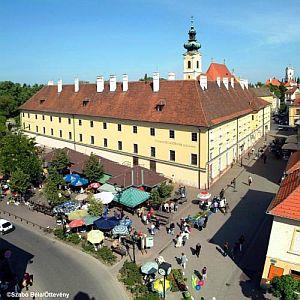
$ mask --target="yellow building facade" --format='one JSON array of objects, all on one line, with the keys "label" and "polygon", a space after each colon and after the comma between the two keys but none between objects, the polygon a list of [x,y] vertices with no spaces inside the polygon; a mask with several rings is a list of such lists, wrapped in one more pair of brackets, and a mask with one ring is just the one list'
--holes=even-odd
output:
[{"label": "yellow building facade", "polygon": [[295,124],[299,119],[300,121],[300,97],[298,100],[297,98],[293,104],[289,106],[289,126],[296,126]]},{"label": "yellow building facade", "polygon": [[35,138],[37,143],[51,147],[58,148],[67,147],[86,154],[94,153],[122,164],[131,165],[137,164],[158,172],[176,182],[200,188],[207,188],[249,149],[270,129],[270,107],[266,107],[256,113],[246,115],[208,129],[191,126],[187,126],[135,121],[108,118],[81,116],[33,111],[21,111],[21,123],[26,134]]}]

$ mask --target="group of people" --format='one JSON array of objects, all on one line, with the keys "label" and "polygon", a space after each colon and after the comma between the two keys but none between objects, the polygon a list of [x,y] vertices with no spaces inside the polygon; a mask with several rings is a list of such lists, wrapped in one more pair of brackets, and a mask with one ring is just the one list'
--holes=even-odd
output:
[{"label": "group of people", "polygon": [[177,202],[169,201],[167,202],[165,202],[162,206],[162,210],[168,213],[170,213],[178,211],[178,204]]},{"label": "group of people", "polygon": [[183,219],[182,218],[179,225],[180,227],[180,232],[176,237],[176,241],[175,246],[176,248],[180,248],[180,247],[184,246],[189,238],[191,232],[191,228],[189,224]]},{"label": "group of people", "polygon": [[230,246],[228,241],[225,241],[223,247],[223,256],[226,257],[226,256],[231,254],[233,259],[238,255],[238,253],[243,251],[243,246],[245,242],[245,236],[243,235],[241,235],[238,240],[234,243],[234,245],[231,250],[230,247]]}]

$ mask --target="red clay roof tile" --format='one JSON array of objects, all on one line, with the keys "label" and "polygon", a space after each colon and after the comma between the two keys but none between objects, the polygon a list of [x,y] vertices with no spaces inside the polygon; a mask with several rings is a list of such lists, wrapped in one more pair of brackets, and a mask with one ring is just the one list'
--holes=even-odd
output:
[{"label": "red clay roof tile", "polygon": [[[216,82],[209,81],[207,90],[202,90],[197,80],[178,80],[174,81],[160,80],[160,89],[157,93],[152,91],[152,83],[148,82],[129,82],[129,89],[125,92],[122,91],[121,83],[117,83],[117,90],[110,93],[108,84],[105,85],[104,93],[96,93],[96,84],[81,84],[78,92],[74,93],[74,85],[64,85],[61,93],[57,93],[57,86],[46,86],[20,107],[21,110],[47,112],[56,113],[63,113],[73,115],[84,115],[98,117],[121,119],[139,121],[208,127],[246,114],[265,106],[270,105],[268,102],[256,97],[254,93],[246,88],[243,90],[237,82],[234,88],[229,86],[228,91],[223,84],[219,87]],[[162,101],[166,104],[162,111],[158,111],[154,108]],[[89,98],[88,104],[85,107],[82,102]]]}]

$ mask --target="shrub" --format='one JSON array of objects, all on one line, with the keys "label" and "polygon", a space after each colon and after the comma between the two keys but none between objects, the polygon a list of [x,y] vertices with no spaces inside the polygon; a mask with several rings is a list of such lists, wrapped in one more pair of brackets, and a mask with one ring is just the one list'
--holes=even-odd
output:
[{"label": "shrub", "polygon": [[63,228],[55,228],[53,232],[56,237],[62,240],[65,240],[66,238],[65,234],[64,233]]},{"label": "shrub", "polygon": [[115,263],[117,258],[116,257],[113,253],[111,249],[106,246],[101,247],[96,253],[98,257],[106,263],[111,265]]},{"label": "shrub", "polygon": [[276,297],[282,300],[295,300],[299,299],[297,294],[294,292],[300,292],[300,281],[295,279],[292,275],[284,275],[280,277],[275,277],[271,280],[270,285],[270,292]]},{"label": "shrub", "polygon": [[80,236],[79,235],[75,233],[72,233],[67,236],[67,241],[68,241],[74,244],[79,244],[81,240]]},{"label": "shrub", "polygon": [[83,251],[89,253],[93,253],[95,252],[94,247],[92,244],[85,240],[85,241],[82,242],[82,247]]}]

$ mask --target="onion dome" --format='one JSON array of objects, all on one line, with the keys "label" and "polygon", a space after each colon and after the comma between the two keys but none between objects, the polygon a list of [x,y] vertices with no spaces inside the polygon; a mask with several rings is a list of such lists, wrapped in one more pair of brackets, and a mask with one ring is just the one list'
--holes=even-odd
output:
[{"label": "onion dome", "polygon": [[197,42],[196,35],[196,31],[193,25],[193,20],[191,20],[191,27],[188,33],[189,35],[188,43],[187,41],[184,45],[184,47],[188,52],[191,51],[198,51],[201,47],[200,43]]}]

